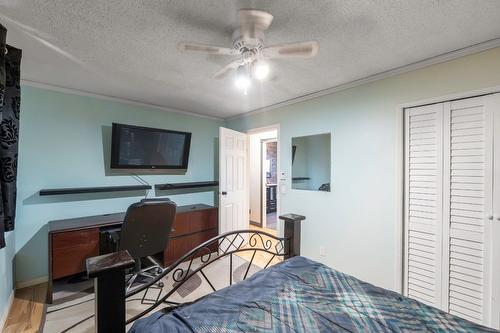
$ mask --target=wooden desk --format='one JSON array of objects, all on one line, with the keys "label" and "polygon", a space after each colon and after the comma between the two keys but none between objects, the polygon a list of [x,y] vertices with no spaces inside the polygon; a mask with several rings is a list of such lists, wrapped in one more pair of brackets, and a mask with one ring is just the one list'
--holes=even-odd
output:
[{"label": "wooden desk", "polygon": [[[120,227],[123,221],[125,212],[53,221],[49,222],[48,246],[49,256],[49,277],[48,300],[52,302],[52,284],[54,280],[84,272],[86,259],[100,254],[100,237],[101,231],[111,228]],[[200,244],[218,235],[218,211],[216,207],[203,204],[196,204],[177,207],[177,211],[170,237],[169,243],[163,252],[163,264],[165,268],[186,253]]]}]

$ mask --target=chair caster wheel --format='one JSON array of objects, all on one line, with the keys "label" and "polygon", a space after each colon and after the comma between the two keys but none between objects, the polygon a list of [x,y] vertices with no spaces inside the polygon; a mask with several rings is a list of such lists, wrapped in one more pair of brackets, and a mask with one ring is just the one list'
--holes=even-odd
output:
[{"label": "chair caster wheel", "polygon": [[164,283],[163,282],[159,282],[158,285],[158,287],[163,288],[164,287]]},{"label": "chair caster wheel", "polygon": [[161,274],[163,271],[161,268],[157,268],[157,274]]}]

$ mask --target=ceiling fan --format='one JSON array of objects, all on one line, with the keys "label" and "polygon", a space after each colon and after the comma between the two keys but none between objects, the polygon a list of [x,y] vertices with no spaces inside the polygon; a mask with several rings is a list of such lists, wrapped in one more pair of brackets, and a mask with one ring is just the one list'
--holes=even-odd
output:
[{"label": "ceiling fan", "polygon": [[233,44],[231,48],[190,42],[178,42],[179,51],[192,53],[228,56],[238,56],[238,58],[225,66],[212,76],[216,79],[221,79],[227,76],[232,71],[236,71],[236,86],[246,91],[251,83],[251,78],[262,80],[269,74],[269,65],[264,61],[268,59],[291,58],[309,58],[313,57],[318,53],[319,45],[317,41],[310,41],[268,46],[264,46],[264,33],[271,25],[273,18],[271,14],[264,11],[252,9],[241,9],[238,13],[240,25],[232,34]]}]

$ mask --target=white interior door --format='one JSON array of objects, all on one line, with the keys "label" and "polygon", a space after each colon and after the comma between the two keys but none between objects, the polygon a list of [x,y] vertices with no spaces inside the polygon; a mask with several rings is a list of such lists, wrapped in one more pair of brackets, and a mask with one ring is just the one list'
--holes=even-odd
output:
[{"label": "white interior door", "polygon": [[442,265],[443,253],[442,248],[443,202],[442,198],[443,176],[443,103],[413,108],[405,110],[406,133],[405,180],[405,235],[406,241],[405,294],[410,297],[432,306],[442,308]]},{"label": "white interior door", "polygon": [[453,101],[445,104],[444,126],[445,130],[445,180],[443,201],[445,205],[443,237],[444,257],[443,274],[445,278],[443,282],[443,291],[447,296],[443,309],[453,314],[481,324],[490,325],[491,303],[491,254],[491,223],[493,196],[492,164],[493,152],[493,113],[487,96]]},{"label": "white interior door", "polygon": [[248,229],[248,220],[249,216],[248,212],[247,179],[247,134],[220,127],[219,132],[219,232],[223,233],[237,230]]},{"label": "white interior door", "polygon": [[405,294],[416,299],[468,320],[496,328],[500,326],[500,94],[465,99],[405,109],[405,175],[405,254]]}]

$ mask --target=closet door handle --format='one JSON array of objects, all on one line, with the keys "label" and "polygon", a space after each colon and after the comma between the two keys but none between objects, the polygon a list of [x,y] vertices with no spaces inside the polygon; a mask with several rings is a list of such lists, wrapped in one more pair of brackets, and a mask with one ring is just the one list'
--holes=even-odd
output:
[{"label": "closet door handle", "polygon": [[488,220],[493,220],[494,218],[494,216],[490,215],[489,217],[488,215]]}]

